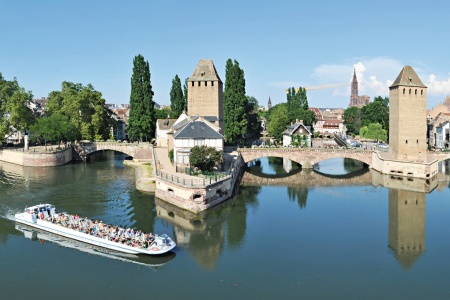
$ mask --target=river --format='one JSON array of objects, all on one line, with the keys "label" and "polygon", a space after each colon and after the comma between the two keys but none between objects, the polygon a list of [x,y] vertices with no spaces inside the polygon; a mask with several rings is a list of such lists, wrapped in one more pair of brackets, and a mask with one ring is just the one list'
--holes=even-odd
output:
[{"label": "river", "polygon": [[[277,159],[263,159],[251,168],[260,176],[269,176],[266,180],[252,179],[242,184],[236,197],[204,214],[194,215],[176,208],[135,189],[133,169],[123,165],[124,156],[113,152],[105,152],[92,157],[92,162],[73,164],[52,168],[28,168],[0,162],[0,286],[2,299],[246,299],[448,299],[450,295],[448,284],[450,277],[450,203],[449,172],[439,179],[426,181],[391,179],[360,170],[360,165],[352,161],[333,160],[321,163],[315,172],[302,171],[294,164]],[[174,253],[160,257],[122,257],[40,232],[23,232],[8,218],[28,205],[51,202],[60,210],[113,224],[159,233],[166,233],[175,239],[178,245]]]}]

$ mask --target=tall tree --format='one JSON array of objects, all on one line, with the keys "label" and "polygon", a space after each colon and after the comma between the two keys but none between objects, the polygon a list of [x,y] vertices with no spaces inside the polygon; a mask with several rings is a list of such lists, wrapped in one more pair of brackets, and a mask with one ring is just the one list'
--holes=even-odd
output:
[{"label": "tall tree", "polygon": [[308,125],[312,125],[316,120],[314,112],[310,111],[306,93],[306,89],[301,87],[296,92],[293,87],[288,90],[287,97],[287,101],[288,117],[290,122],[294,122],[298,119],[299,120],[303,120],[304,124]]},{"label": "tall tree", "polygon": [[363,125],[367,126],[372,123],[377,123],[381,124],[382,128],[388,131],[389,129],[389,97],[383,97],[379,96],[374,98],[374,101],[363,107],[362,108]]},{"label": "tall tree", "polygon": [[247,119],[247,137],[251,142],[257,139],[259,139],[262,130],[261,125],[261,119],[258,113],[259,109],[258,101],[254,97],[250,96],[247,96],[245,108]]},{"label": "tall tree", "polygon": [[288,116],[288,111],[286,103],[278,104],[271,108],[267,127],[267,131],[269,135],[274,137],[277,141],[282,141],[282,133],[287,127],[290,123]]},{"label": "tall tree", "polygon": [[176,117],[180,116],[181,114],[185,109],[185,105],[183,93],[182,91],[180,78],[176,74],[175,77],[172,81],[172,86],[170,92],[170,105],[171,109]]},{"label": "tall tree", "polygon": [[127,131],[132,140],[147,141],[155,136],[156,122],[152,88],[150,78],[150,70],[148,61],[145,61],[143,56],[139,54],[133,59],[133,72],[131,80],[130,109],[130,113],[128,121]]},{"label": "tall tree", "polygon": [[359,134],[360,129],[362,126],[362,113],[360,108],[355,106],[354,106],[345,110],[343,118],[344,119],[344,123],[347,129],[347,133],[350,134],[355,135]]},{"label": "tall tree", "polygon": [[245,140],[247,130],[246,103],[247,99],[245,93],[245,84],[244,71],[239,67],[239,63],[235,60],[228,59],[226,63],[226,78],[224,96],[224,116],[225,126],[224,130],[225,138],[228,143],[243,143]]},{"label": "tall tree", "polygon": [[20,87],[16,79],[9,81],[4,79],[0,72],[0,142],[4,140],[5,136],[12,134],[14,130],[22,131],[27,131],[32,124],[34,123],[35,119],[33,112],[29,107],[29,104],[32,99],[32,95],[30,91],[25,91],[24,87]]},{"label": "tall tree", "polygon": [[183,95],[184,101],[185,113],[188,113],[187,108],[188,110],[188,79],[190,78],[186,78],[183,86]]},{"label": "tall tree", "polygon": [[[95,140],[108,139],[110,136],[111,127],[115,122],[112,116],[112,111],[105,107],[105,101],[102,97],[101,92],[95,90],[91,84],[84,86],[80,83],[75,83],[63,81],[61,91],[52,91],[49,95],[47,101],[47,115],[59,114],[66,117],[68,122],[73,125],[68,127],[74,132],[70,133],[71,138],[65,137],[70,140],[75,139]],[[66,120],[65,118],[58,118],[57,121]]]}]

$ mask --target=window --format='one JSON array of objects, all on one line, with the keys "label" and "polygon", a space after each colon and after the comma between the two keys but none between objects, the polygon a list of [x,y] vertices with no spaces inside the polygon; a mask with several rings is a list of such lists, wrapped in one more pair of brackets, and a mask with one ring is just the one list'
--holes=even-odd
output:
[{"label": "window", "polygon": [[408,140],[406,140],[406,144],[408,144]]},{"label": "window", "polygon": [[405,94],[405,87],[403,90],[403,94]]},{"label": "window", "polygon": [[421,90],[421,95],[423,95],[423,90]]},{"label": "window", "polygon": [[192,81],[192,86],[194,86],[194,81]]},{"label": "window", "polygon": [[207,81],[205,81],[205,86],[207,86]]},{"label": "window", "polygon": [[195,139],[194,142],[194,146],[200,146],[205,145],[205,140],[203,139]]},{"label": "window", "polygon": [[202,82],[198,81],[198,86],[201,86],[201,83]]},{"label": "window", "polygon": [[214,81],[211,81],[211,86],[214,86]]},{"label": "window", "polygon": [[417,95],[417,89],[415,89],[415,95]]},{"label": "window", "polygon": [[409,89],[409,94],[411,94],[411,89]]},{"label": "window", "polygon": [[417,139],[416,141],[417,145],[419,142]]}]

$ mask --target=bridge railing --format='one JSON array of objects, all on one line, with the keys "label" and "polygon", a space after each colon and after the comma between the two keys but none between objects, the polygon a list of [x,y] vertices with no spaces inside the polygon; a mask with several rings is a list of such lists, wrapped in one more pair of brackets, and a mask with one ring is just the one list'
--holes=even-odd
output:
[{"label": "bridge railing", "polygon": [[171,173],[164,172],[157,169],[157,177],[163,180],[187,187],[194,187],[205,188],[208,186],[225,180],[231,178],[231,174],[225,174],[219,173],[214,176],[210,176],[201,178],[188,178]]},{"label": "bridge railing", "polygon": [[368,153],[372,153],[372,150],[365,150],[362,148],[353,148],[349,149],[345,148],[299,148],[277,147],[264,147],[262,148],[238,148],[238,152],[261,152],[265,151],[282,152],[349,152]]}]

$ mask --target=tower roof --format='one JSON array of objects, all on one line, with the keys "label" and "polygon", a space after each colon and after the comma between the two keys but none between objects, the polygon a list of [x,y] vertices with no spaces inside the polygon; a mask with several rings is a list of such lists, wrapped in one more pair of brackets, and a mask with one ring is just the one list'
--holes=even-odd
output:
[{"label": "tower roof", "polygon": [[195,69],[192,75],[188,80],[189,81],[218,81],[222,83],[222,82],[216,70],[212,60],[210,59],[204,59],[200,60]]},{"label": "tower roof", "polygon": [[390,87],[390,88],[400,86],[405,86],[416,87],[427,88],[422,82],[414,70],[411,66],[405,66],[400,73],[396,79]]},{"label": "tower roof", "polygon": [[357,82],[357,80],[356,71],[354,67],[354,71],[353,78],[352,82]]}]

